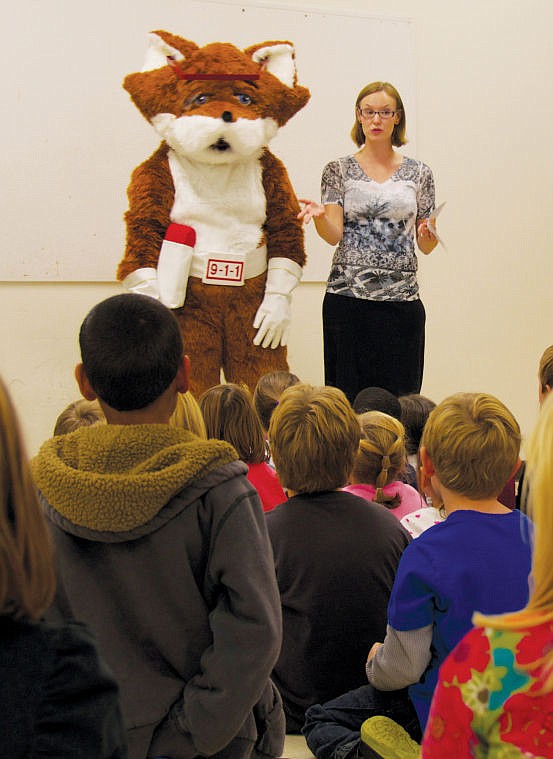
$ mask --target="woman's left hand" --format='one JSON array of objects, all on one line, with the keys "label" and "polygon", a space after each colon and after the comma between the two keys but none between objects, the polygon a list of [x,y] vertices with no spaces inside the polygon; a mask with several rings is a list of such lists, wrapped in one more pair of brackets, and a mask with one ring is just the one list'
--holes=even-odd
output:
[{"label": "woman's left hand", "polygon": [[431,217],[422,220],[417,228],[417,244],[420,250],[425,254],[429,254],[435,248],[438,243],[438,240],[432,229],[436,230],[436,217]]}]

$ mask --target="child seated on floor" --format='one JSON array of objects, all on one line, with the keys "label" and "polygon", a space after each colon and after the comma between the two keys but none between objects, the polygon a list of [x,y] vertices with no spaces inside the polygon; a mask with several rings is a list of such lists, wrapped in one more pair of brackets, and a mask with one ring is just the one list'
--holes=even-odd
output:
[{"label": "child seated on floor", "polygon": [[436,405],[435,402],[424,396],[419,394],[409,394],[400,397],[398,400],[401,408],[401,414],[400,418],[405,430],[405,442],[408,462],[416,469],[419,467],[418,457],[418,453],[423,430],[430,413]]},{"label": "child seated on floor", "polygon": [[524,610],[497,616],[474,614],[474,626],[447,657],[440,670],[421,747],[410,740],[400,726],[382,717],[370,718],[362,727],[363,741],[380,757],[387,759],[425,758],[430,759],[484,757],[553,757],[553,725],[551,721],[553,702],[553,577],[551,558],[553,547],[553,511],[550,506],[553,489],[553,401],[546,401],[535,430],[527,444],[527,475],[530,485],[530,512],[535,524],[535,538],[530,601]]},{"label": "child seated on floor", "polygon": [[525,516],[502,505],[496,497],[519,463],[520,431],[517,422],[502,403],[491,395],[460,393],[444,400],[431,412],[423,434],[421,452],[423,472],[443,502],[447,517],[445,521],[428,529],[408,546],[400,561],[389,604],[387,633],[383,643],[375,643],[370,650],[367,665],[368,684],[323,705],[316,705],[307,711],[304,732],[309,746],[319,759],[346,758],[358,750],[361,724],[371,716],[385,714],[406,728],[413,738],[419,741],[426,723],[440,665],[471,626],[472,614],[477,609],[486,614],[498,614],[523,608],[528,599],[528,578],[531,563],[530,524]]},{"label": "child seated on floor", "polygon": [[423,497],[416,489],[398,479],[406,464],[406,453],[403,426],[401,422],[388,414],[377,411],[369,411],[359,417],[362,433],[360,444],[350,477],[350,483],[345,490],[385,506],[399,521],[408,514],[426,505]]},{"label": "child seated on floor", "polygon": [[286,371],[277,371],[267,373],[260,378],[257,383],[253,395],[253,403],[263,428],[267,435],[272,414],[279,402],[280,397],[285,389],[292,386],[300,383],[300,379],[293,373]]},{"label": "child seated on floor", "polygon": [[199,405],[193,394],[188,390],[183,393],[178,393],[175,410],[172,415],[169,423],[173,426],[188,430],[202,439],[207,439],[207,436],[204,419]]},{"label": "child seated on floor", "polygon": [[443,521],[447,516],[440,497],[433,488],[430,479],[423,474],[420,462],[420,452],[418,452],[418,490],[424,496],[425,502],[425,506],[412,512],[401,518],[400,522],[405,529],[409,532],[411,538],[416,538],[430,527]]},{"label": "child seated on floor", "polygon": [[[389,415],[401,422],[402,409],[398,398],[385,388],[375,387],[367,387],[359,391],[353,402],[352,406],[355,412],[361,419],[366,412],[373,411],[379,411]],[[407,460],[398,476],[401,481],[417,489],[417,481],[416,468]]]},{"label": "child seated on floor", "polygon": [[400,420],[402,411],[400,403],[398,398],[385,388],[375,387],[368,387],[359,391],[352,404],[353,409],[357,415],[361,415],[369,411],[380,411]]},{"label": "child seated on floor", "polygon": [[91,632],[84,624],[74,621],[45,623],[43,618],[56,593],[56,559],[31,473],[17,415],[5,384],[0,380],[0,705],[2,716],[0,756],[6,759],[22,757],[94,757],[98,759],[127,759],[127,748],[116,683],[97,651]]},{"label": "child seated on floor", "polygon": [[205,392],[198,400],[204,419],[208,438],[216,438],[230,443],[236,450],[241,460],[248,465],[247,478],[257,490],[265,513],[286,500],[286,495],[273,468],[268,463],[269,456],[267,442],[248,389],[232,383],[215,385]]},{"label": "child seated on floor", "polygon": [[530,512],[535,524],[535,541],[532,571],[531,597],[526,608],[518,612],[493,617],[476,614],[474,620],[476,627],[468,633],[448,657],[441,668],[423,741],[423,756],[437,759],[444,756],[471,757],[485,750],[489,756],[553,756],[553,726],[551,722],[553,702],[553,575],[551,558],[553,550],[553,512],[551,505],[553,490],[553,399],[544,404],[535,430],[527,446],[527,474],[530,491]]},{"label": "child seated on floor", "polygon": [[399,559],[409,540],[407,533],[389,511],[343,490],[354,462],[361,433],[359,422],[343,392],[336,388],[299,384],[284,391],[271,419],[269,431],[277,471],[291,498],[265,516],[273,549],[283,614],[283,641],[279,658],[273,672],[273,678],[283,698],[288,733],[299,732],[304,722],[305,709],[316,702],[332,698],[347,689],[357,687],[365,681],[364,667],[368,645],[385,632],[387,604]]},{"label": "child seated on floor", "polygon": [[91,401],[82,398],[71,403],[61,412],[56,421],[53,433],[56,436],[70,433],[84,426],[91,426],[100,423],[106,423],[104,414],[97,400]]}]

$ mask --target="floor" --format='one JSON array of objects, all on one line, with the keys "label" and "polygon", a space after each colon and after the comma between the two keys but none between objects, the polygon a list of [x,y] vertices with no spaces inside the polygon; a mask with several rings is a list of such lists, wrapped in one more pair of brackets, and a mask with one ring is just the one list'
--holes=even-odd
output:
[{"label": "floor", "polygon": [[313,755],[307,746],[304,736],[298,735],[286,735],[283,755],[287,759],[313,759]]}]

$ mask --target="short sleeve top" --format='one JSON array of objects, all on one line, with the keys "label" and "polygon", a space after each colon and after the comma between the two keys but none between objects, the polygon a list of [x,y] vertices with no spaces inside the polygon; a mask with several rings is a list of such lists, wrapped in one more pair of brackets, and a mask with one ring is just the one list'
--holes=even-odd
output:
[{"label": "short sleeve top", "polygon": [[422,162],[406,157],[391,177],[381,183],[367,176],[354,156],[350,155],[330,162],[323,170],[321,192],[322,204],[338,204],[343,208],[344,218],[343,237],[335,251],[326,292],[377,301],[409,301],[418,299],[417,264],[414,242],[414,235],[417,223],[431,215],[435,205],[435,189],[432,171]]}]

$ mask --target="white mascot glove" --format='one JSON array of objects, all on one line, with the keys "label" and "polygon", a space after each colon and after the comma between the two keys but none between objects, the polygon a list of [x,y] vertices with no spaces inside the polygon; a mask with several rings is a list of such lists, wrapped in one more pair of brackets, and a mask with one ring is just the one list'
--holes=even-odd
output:
[{"label": "white mascot glove", "polygon": [[268,264],[267,278],[264,298],[255,316],[253,327],[258,330],[253,342],[256,346],[260,345],[264,348],[276,348],[280,345],[286,346],[291,316],[291,293],[299,282],[302,274],[302,268],[292,260],[285,258],[270,258]]},{"label": "white mascot glove", "polygon": [[164,240],[161,247],[157,268],[157,277],[160,301],[170,309],[180,308],[184,304],[190,268],[193,256],[193,250],[196,240],[196,235],[194,229],[186,225],[171,223],[166,231]]}]

